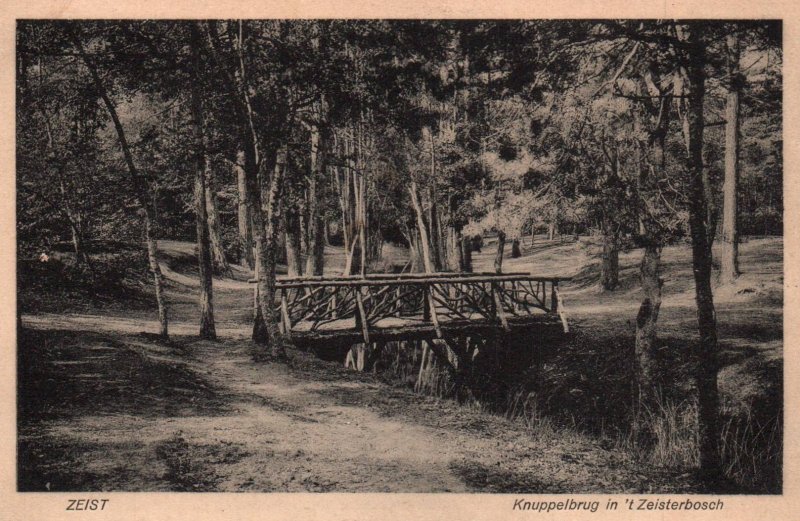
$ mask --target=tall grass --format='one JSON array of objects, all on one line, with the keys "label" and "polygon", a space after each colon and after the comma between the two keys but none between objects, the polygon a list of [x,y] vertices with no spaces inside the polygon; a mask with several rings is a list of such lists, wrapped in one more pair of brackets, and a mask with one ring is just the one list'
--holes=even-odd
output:
[{"label": "tall grass", "polygon": [[[783,424],[781,410],[765,419],[755,417],[749,408],[734,411],[723,411],[720,433],[720,453],[723,476],[730,482],[736,485],[736,490],[745,493],[780,493],[782,485]],[[636,445],[630,436],[622,440],[621,447],[642,462],[660,467],[691,470],[699,465],[699,452],[697,434],[697,403],[690,401],[677,402],[656,399],[655,404],[644,411],[643,428],[652,435],[653,445],[644,450]]]},{"label": "tall grass", "polygon": [[[631,431],[633,410],[630,389],[630,380],[626,380],[618,369],[614,373],[607,360],[575,356],[574,350],[567,359],[593,365],[596,378],[581,378],[582,366],[563,363],[558,371],[545,368],[537,376],[532,373],[519,375],[515,384],[499,393],[486,374],[472,374],[468,399],[458,399],[470,409],[499,415],[524,426],[534,439],[553,442],[574,436],[591,436],[619,450],[633,461],[679,473],[691,472],[699,466],[699,453],[696,401],[670,387],[669,392],[655,393],[655,402],[640,412],[640,430],[648,434],[646,445],[638,443]],[[727,492],[754,493],[780,493],[782,489],[783,426],[781,409],[773,412],[767,407],[738,402],[721,411],[720,454]],[[419,393],[440,398],[453,398],[455,389],[450,375],[435,357],[428,358],[424,368],[420,342],[398,343],[385,346],[381,370]],[[534,379],[542,385],[532,385]],[[606,402],[613,399],[613,406]]]},{"label": "tall grass", "polygon": [[728,418],[722,426],[721,441],[721,453],[723,469],[726,476],[733,480],[749,492],[760,492],[779,493],[782,488],[783,424],[782,409],[764,419],[755,417],[749,408],[744,411]]}]

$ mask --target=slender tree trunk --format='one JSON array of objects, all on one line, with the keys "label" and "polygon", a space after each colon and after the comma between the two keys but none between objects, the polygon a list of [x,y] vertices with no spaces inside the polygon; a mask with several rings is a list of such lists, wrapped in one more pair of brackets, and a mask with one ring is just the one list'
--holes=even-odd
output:
[{"label": "slender tree trunk", "polygon": [[168,339],[168,311],[163,286],[164,286],[163,277],[157,257],[157,242],[154,237],[155,233],[153,229],[154,225],[154,220],[145,209],[144,215],[145,229],[145,236],[147,248],[149,268],[154,278],[155,293],[157,304],[159,324],[160,325],[159,334],[164,339]]},{"label": "slender tree trunk", "polygon": [[360,261],[359,272],[362,277],[365,276],[367,268],[367,251],[366,228],[366,208],[364,203],[361,207],[361,211],[359,229]]},{"label": "slender tree trunk", "polygon": [[699,342],[693,345],[693,365],[698,396],[698,434],[701,470],[711,479],[721,476],[719,446],[719,436],[718,351],[715,312],[711,284],[712,260],[708,229],[709,204],[704,183],[703,156],[704,101],[705,87],[705,48],[699,32],[703,30],[703,22],[696,22],[688,25],[686,72],[688,87],[688,151],[686,165],[686,172],[690,182],[689,215],[692,243],[692,259],[698,315]]},{"label": "slender tree trunk", "polygon": [[345,244],[345,250],[348,254],[344,273],[349,276],[361,270],[354,260],[361,257],[360,250],[356,250],[359,240],[358,220],[360,199],[358,190],[359,184],[355,174],[357,164],[355,159],[356,149],[352,139],[345,137],[342,146],[344,151],[345,163],[342,182],[340,188],[340,199],[342,210],[343,233]]},{"label": "slender tree trunk", "polygon": [[236,175],[238,191],[238,222],[239,236],[241,252],[241,265],[254,270],[255,267],[254,251],[251,216],[248,210],[248,201],[247,186],[244,166],[245,160],[245,154],[244,150],[237,151],[236,162],[234,165],[234,171]]},{"label": "slender tree trunk", "polygon": [[261,213],[263,217],[263,239],[260,244],[259,257],[260,267],[260,275],[258,283],[260,299],[259,304],[265,321],[267,342],[271,349],[273,356],[285,356],[284,340],[280,334],[274,305],[275,299],[277,241],[280,230],[284,181],[288,150],[288,146],[284,146],[275,154],[274,165],[271,176],[266,173],[270,171],[262,167],[260,179],[261,203]]},{"label": "slender tree trunk", "polygon": [[[258,285],[257,283],[254,288],[253,313],[254,324],[252,334],[252,340],[258,344],[266,344],[268,337],[265,320],[261,310],[260,304],[261,300]],[[260,263],[258,260],[258,252],[260,250],[257,246],[255,252],[254,258],[255,256],[255,279],[259,280],[259,269]]]},{"label": "slender tree trunk", "polygon": [[303,275],[303,266],[301,254],[301,239],[302,231],[299,217],[299,213],[295,207],[286,211],[284,219],[286,259],[287,265],[287,272],[289,276],[299,276]]},{"label": "slender tree trunk", "polygon": [[424,267],[426,273],[433,273],[434,271],[433,265],[431,259],[429,244],[429,240],[424,219],[424,213],[420,204],[417,189],[416,181],[412,180],[409,189],[410,194],[413,206],[416,214],[417,228],[419,232],[420,242]]},{"label": "slender tree trunk", "polygon": [[463,263],[462,240],[462,235],[460,226],[451,226],[453,225],[447,227],[448,245],[448,268],[452,271],[463,271],[464,261]]},{"label": "slender tree trunk", "polygon": [[[80,216],[73,208],[63,175],[60,167],[58,167],[59,177],[59,182],[62,204],[62,212],[66,217],[69,224],[73,243],[73,248],[76,258],[77,264],[85,264],[91,268],[89,258],[84,246],[84,236],[82,224],[83,221]],[[51,161],[56,161],[50,135],[49,124],[48,125],[48,137],[49,147],[51,151]]]},{"label": "slender tree trunk", "polygon": [[358,199],[356,220],[358,228],[360,249],[360,275],[365,277],[367,266],[367,228],[368,219],[366,191],[367,187],[366,182],[366,171],[364,167],[363,121],[359,121],[358,131],[357,152],[357,164],[359,175],[356,181],[358,187],[357,194]]},{"label": "slender tree trunk", "polygon": [[[252,337],[255,343],[268,344],[273,338],[278,329],[274,314],[271,310],[273,301],[268,301],[263,290],[263,279],[271,277],[271,284],[274,289],[274,259],[272,259],[272,273],[262,268],[270,263],[262,255],[269,246],[273,246],[271,254],[275,255],[274,244],[266,245],[265,218],[262,214],[262,173],[265,169],[263,162],[275,162],[274,156],[262,158],[259,149],[259,140],[255,125],[248,87],[245,76],[246,70],[243,51],[244,33],[244,21],[238,20],[238,31],[234,39],[234,47],[239,63],[231,80],[235,85],[235,92],[232,97],[237,111],[238,123],[244,155],[244,177],[245,199],[252,232],[252,238],[255,246],[254,261],[257,277],[257,283],[254,298],[255,315]],[[213,53],[214,43],[213,25],[209,25],[208,39]]]},{"label": "slender tree trunk", "polygon": [[468,273],[472,272],[472,242],[470,236],[464,235],[461,239],[462,263],[462,271]]},{"label": "slender tree trunk", "polygon": [[73,250],[75,254],[77,262],[89,265],[89,258],[84,245],[83,233],[79,225],[71,219],[69,219],[70,228],[73,246]]},{"label": "slender tree trunk", "polygon": [[199,44],[200,37],[196,24],[192,23],[190,27],[190,46],[192,58],[192,65],[190,86],[191,102],[191,114],[194,139],[193,147],[194,151],[195,182],[194,193],[196,221],[196,232],[198,247],[198,258],[200,285],[199,303],[200,307],[200,337],[204,339],[216,339],[213,305],[213,274],[211,252],[209,223],[207,207],[207,191],[208,166],[205,149],[203,102],[201,90],[201,66]]},{"label": "slender tree trunk", "polygon": [[324,140],[319,126],[315,123],[311,128],[311,149],[310,158],[311,168],[308,195],[309,212],[308,233],[308,240],[309,244],[307,261],[305,271],[307,275],[319,276],[323,274],[324,264],[325,229],[322,214],[320,210],[321,202],[319,198],[318,183],[323,183],[325,170],[324,153]]},{"label": "slender tree trunk", "polygon": [[495,272],[499,274],[502,273],[502,268],[506,236],[505,232],[501,230],[497,232],[497,248],[494,263]]},{"label": "slender tree trunk", "polygon": [[431,243],[430,247],[432,263],[435,271],[442,271],[443,267],[441,244],[440,224],[438,206],[436,199],[436,193],[434,188],[430,185],[429,190],[430,208],[429,212],[430,236]]},{"label": "slender tree trunk", "polygon": [[[203,168],[198,165],[195,180],[194,194],[195,202],[196,226],[200,288],[199,300],[200,310],[200,337],[204,339],[216,339],[213,305],[212,266],[209,233],[207,223],[206,200],[206,189],[204,181]],[[203,160],[198,158],[198,162]]]},{"label": "slender tree trunk", "polygon": [[[254,268],[257,281],[261,279],[261,269],[262,263],[259,257],[260,253],[263,249],[264,232],[263,219],[261,213],[261,197],[259,187],[258,156],[254,141],[249,143],[246,139],[244,169],[246,176],[246,197],[247,213],[251,217],[252,231],[252,237],[254,244]],[[254,321],[252,337],[253,341],[260,344],[266,344],[269,339],[264,315],[262,311],[263,298],[260,289],[260,284],[257,284],[254,293]]]},{"label": "slender tree trunk", "polygon": [[739,94],[741,86],[741,77],[739,73],[739,41],[737,32],[733,32],[727,36],[728,70],[728,90],[726,104],[725,179],[724,184],[723,223],[720,279],[722,283],[730,283],[739,276],[738,253],[738,209],[737,205],[739,168],[738,164],[739,152],[739,136],[740,128],[739,115],[740,107]]},{"label": "slender tree trunk", "polygon": [[601,270],[601,286],[603,290],[612,291],[617,288],[619,281],[619,247],[617,238],[613,231],[609,229],[605,229],[603,235],[603,244]]},{"label": "slender tree trunk", "polygon": [[157,244],[155,236],[155,228],[156,216],[155,207],[150,198],[147,183],[136,167],[133,158],[125,133],[114,104],[109,96],[94,64],[85,51],[78,35],[72,32],[70,35],[73,43],[90,73],[98,93],[102,99],[112,120],[129,174],[135,188],[136,197],[143,211],[145,224],[145,238],[147,246],[149,264],[154,281],[160,328],[159,334],[164,338],[168,338],[168,310],[163,288],[163,277],[157,258]]},{"label": "slender tree trunk", "polygon": [[441,271],[444,265],[441,244],[441,232],[437,196],[435,184],[436,180],[435,144],[433,133],[430,127],[425,126],[422,130],[423,138],[428,141],[430,154],[430,181],[428,185],[427,195],[429,200],[428,214],[427,218],[428,228],[426,231],[430,242],[429,246],[430,258],[434,271]]},{"label": "slender tree trunk", "polygon": [[208,222],[208,227],[210,236],[213,264],[217,272],[231,276],[232,272],[229,264],[227,260],[222,239],[221,226],[218,210],[217,197],[214,189],[210,162],[210,158],[206,157],[206,186],[205,193]]}]

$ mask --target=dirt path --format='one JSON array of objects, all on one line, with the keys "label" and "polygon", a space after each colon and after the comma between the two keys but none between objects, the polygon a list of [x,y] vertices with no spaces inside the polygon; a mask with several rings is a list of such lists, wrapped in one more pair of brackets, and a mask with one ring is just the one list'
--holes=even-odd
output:
[{"label": "dirt path", "polygon": [[36,330],[36,323],[29,323],[30,345],[44,345],[52,356],[35,353],[33,358],[46,360],[36,381],[47,380],[48,372],[60,371],[61,378],[37,406],[50,413],[26,415],[30,421],[20,426],[21,457],[28,462],[20,478],[23,490],[137,490],[449,492],[484,491],[501,492],[638,491],[679,487],[673,477],[639,473],[620,453],[595,440],[542,428],[530,430],[520,424],[449,401],[420,396],[301,353],[294,353],[288,364],[254,362],[249,342],[232,340],[214,343],[179,339],[169,346],[140,335]]}]

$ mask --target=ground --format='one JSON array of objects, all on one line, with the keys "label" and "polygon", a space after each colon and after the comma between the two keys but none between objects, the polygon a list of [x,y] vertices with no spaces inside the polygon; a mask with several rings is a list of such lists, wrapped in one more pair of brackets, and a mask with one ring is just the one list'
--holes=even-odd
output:
[{"label": "ground", "polygon": [[[155,314],[147,306],[67,306],[23,313],[19,347],[19,486],[21,490],[371,491],[426,492],[678,492],[703,490],[681,465],[644,465],[594,422],[611,411],[602,396],[611,380],[625,378],[607,367],[592,374],[595,353],[585,346],[601,340],[622,354],[632,335],[637,305],[636,269],[641,252],[633,251],[621,255],[621,288],[614,292],[598,293],[592,250],[583,239],[577,242],[540,241],[519,259],[507,259],[505,270],[575,276],[563,289],[576,341],[546,366],[554,403],[572,408],[573,426],[541,417],[512,420],[482,407],[416,394],[400,382],[389,382],[377,375],[356,373],[301,352],[291,352],[289,362],[256,361],[258,348],[249,341],[252,299],[245,271],[237,270],[233,279],[215,280],[215,307],[219,342],[197,340],[196,280],[191,276],[192,245],[170,241],[161,242],[171,310],[171,342],[157,340]],[[726,410],[780,407],[782,363],[782,241],[771,237],[741,244],[743,276],[734,287],[716,289],[722,361],[720,385]],[[688,246],[678,245],[665,249],[665,299],[661,320],[664,353],[682,350],[695,334]],[[586,366],[568,378],[561,376],[568,357],[586,359]],[[492,245],[476,256],[476,269],[490,269]],[[333,247],[326,251],[330,266],[336,266],[342,253]]]}]

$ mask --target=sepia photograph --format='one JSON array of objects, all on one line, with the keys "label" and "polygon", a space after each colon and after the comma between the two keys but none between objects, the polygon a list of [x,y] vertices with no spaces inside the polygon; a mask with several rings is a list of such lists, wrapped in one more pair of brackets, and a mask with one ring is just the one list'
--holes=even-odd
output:
[{"label": "sepia photograph", "polygon": [[[508,509],[541,513],[553,509],[585,514],[609,507],[580,494],[660,494],[674,498],[655,510],[711,511],[723,508],[720,496],[784,494],[784,330],[783,21],[775,19],[230,19],[18,19],[15,24],[16,282],[16,440],[16,492],[82,492],[84,510],[102,510],[98,492],[389,493],[511,494]],[[558,509],[539,497],[557,494]]]}]

